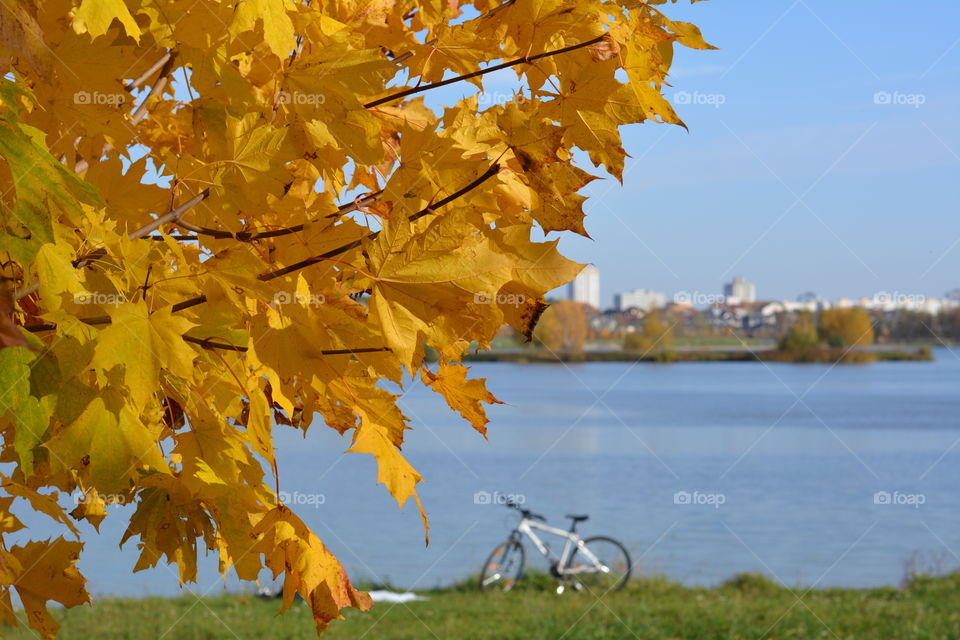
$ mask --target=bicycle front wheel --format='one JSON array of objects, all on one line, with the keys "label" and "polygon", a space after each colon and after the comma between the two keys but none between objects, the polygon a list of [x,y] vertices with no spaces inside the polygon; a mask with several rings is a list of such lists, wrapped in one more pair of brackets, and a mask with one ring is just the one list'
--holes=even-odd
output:
[{"label": "bicycle front wheel", "polygon": [[523,574],[525,559],[524,547],[516,540],[510,539],[498,546],[488,558],[482,570],[479,585],[481,590],[490,590],[497,589],[508,591],[520,580]]},{"label": "bicycle front wheel", "polygon": [[608,592],[623,589],[631,575],[632,565],[630,557],[626,549],[620,542],[605,536],[586,538],[575,550],[570,559],[566,573],[570,575],[583,586],[600,596]]}]

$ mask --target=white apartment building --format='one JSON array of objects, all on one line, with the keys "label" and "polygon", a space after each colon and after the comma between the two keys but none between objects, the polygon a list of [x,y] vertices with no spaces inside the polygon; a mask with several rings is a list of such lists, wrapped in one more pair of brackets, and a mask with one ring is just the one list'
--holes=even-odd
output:
[{"label": "white apartment building", "polygon": [[568,284],[568,298],[578,303],[590,305],[596,309],[600,309],[600,274],[598,269],[591,265],[587,265],[577,276],[574,281]]},{"label": "white apartment building", "polygon": [[735,276],[732,282],[724,284],[723,291],[726,303],[733,305],[744,303],[751,303],[756,301],[756,288],[755,284],[749,282],[740,276]]}]

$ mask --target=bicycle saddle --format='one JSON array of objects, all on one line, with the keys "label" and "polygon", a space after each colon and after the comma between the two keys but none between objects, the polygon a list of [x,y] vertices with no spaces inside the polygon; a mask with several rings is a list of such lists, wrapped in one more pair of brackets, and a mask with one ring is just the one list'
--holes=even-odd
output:
[{"label": "bicycle saddle", "polygon": [[587,521],[590,517],[587,515],[572,515],[568,514],[564,517],[571,519],[575,522]]}]

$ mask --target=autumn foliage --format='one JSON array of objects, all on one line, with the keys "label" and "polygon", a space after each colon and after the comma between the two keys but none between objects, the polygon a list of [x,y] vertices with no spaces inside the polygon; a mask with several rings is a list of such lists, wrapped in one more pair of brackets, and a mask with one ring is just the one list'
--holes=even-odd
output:
[{"label": "autumn foliage", "polygon": [[[182,582],[195,580],[198,552],[216,553],[222,570],[253,581],[264,566],[284,580],[284,609],[298,593],[310,605],[319,631],[348,606],[371,606],[316,535],[277,497],[284,483],[272,443],[272,430],[327,425],[344,435],[346,450],[375,456],[381,481],[402,507],[410,499],[424,512],[415,489],[422,478],[399,452],[408,425],[392,391],[418,376],[483,434],[487,423],[483,404],[497,401],[459,362],[468,349],[485,348],[503,323],[530,337],[548,292],[571,279],[581,267],[558,254],[555,241],[533,241],[534,230],[584,233],[581,189],[595,177],[571,161],[576,147],[595,165],[619,179],[626,158],[617,127],[646,120],[682,124],[661,93],[676,44],[708,49],[695,26],[665,18],[655,0],[382,1],[8,0],[0,10],[0,190],[2,197],[0,316],[0,428],[3,434],[0,536],[24,528],[11,509],[26,508],[48,515],[64,536],[0,547],[0,609],[14,623],[11,588],[19,594],[27,623],[48,639],[58,630],[46,602],[74,606],[90,600],[74,561],[113,500],[136,505],[124,537],[141,550],[135,570],[173,562]],[[519,90],[511,100],[466,96],[494,68],[516,75]],[[441,354],[435,368],[424,361],[424,344]]]}]

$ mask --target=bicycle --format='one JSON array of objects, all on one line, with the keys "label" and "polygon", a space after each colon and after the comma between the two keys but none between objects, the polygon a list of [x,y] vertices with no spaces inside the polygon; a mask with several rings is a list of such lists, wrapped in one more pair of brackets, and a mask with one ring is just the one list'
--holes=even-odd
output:
[{"label": "bicycle", "polygon": [[[559,581],[557,593],[562,593],[568,583],[577,590],[587,589],[604,593],[622,589],[628,581],[632,567],[631,559],[625,547],[619,542],[610,537],[598,536],[582,539],[576,534],[576,525],[589,519],[588,515],[567,515],[571,520],[570,531],[548,526],[545,517],[509,501],[506,506],[521,512],[521,521],[505,542],[501,543],[488,557],[480,576],[480,590],[493,589],[497,585],[504,591],[510,591],[524,575],[525,555],[522,537],[530,538],[535,548],[550,562],[550,574]],[[566,539],[560,557],[555,557],[549,548],[534,531],[535,529]]]}]

